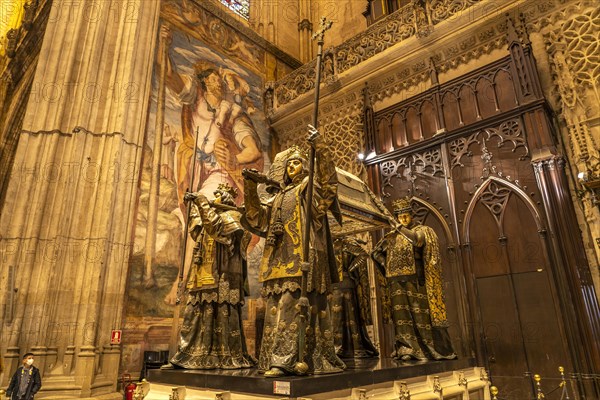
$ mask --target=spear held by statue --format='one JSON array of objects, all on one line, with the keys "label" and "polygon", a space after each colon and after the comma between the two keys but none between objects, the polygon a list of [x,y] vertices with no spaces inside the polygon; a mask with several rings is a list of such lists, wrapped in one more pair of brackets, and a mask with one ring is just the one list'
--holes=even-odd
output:
[{"label": "spear held by statue", "polygon": [[296,373],[301,374],[305,374],[308,370],[308,366],[305,361],[306,345],[306,332],[309,310],[309,302],[307,296],[308,277],[311,267],[309,259],[310,239],[310,230],[312,218],[312,208],[314,188],[315,156],[316,154],[315,145],[318,135],[318,113],[322,58],[322,54],[324,41],[324,33],[333,26],[331,21],[327,21],[325,17],[322,17],[319,31],[315,32],[312,38],[317,40],[316,77],[315,87],[314,106],[312,120],[312,125],[309,125],[309,142],[311,143],[309,157],[309,162],[308,181],[306,195],[305,228],[303,233],[302,266],[301,295],[298,303],[300,307],[299,318],[298,353],[298,360],[295,366]]}]

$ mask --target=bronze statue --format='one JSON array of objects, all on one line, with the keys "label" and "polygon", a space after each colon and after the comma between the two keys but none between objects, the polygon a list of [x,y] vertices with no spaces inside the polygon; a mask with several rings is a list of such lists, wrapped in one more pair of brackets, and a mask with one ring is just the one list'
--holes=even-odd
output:
[{"label": "bronze statue", "polygon": [[372,257],[385,272],[391,297],[391,311],[395,334],[395,350],[391,357],[404,361],[412,359],[423,360],[432,359],[436,360],[456,358],[447,330],[446,308],[443,296],[440,251],[437,237],[432,228],[415,223],[409,197],[393,202],[394,213],[398,222],[397,226],[378,243],[372,253]]},{"label": "bronze statue", "polygon": [[331,304],[332,320],[336,353],[342,358],[368,358],[377,357],[379,353],[369,338],[366,327],[372,323],[370,299],[370,289],[367,265],[369,254],[362,248],[360,240],[344,237],[335,240],[334,246],[340,282],[333,285]]},{"label": "bronze statue", "polygon": [[235,206],[234,199],[237,195],[237,191],[226,183],[218,186],[214,193],[215,198],[212,202],[199,192],[185,194],[185,201],[192,201],[192,209],[190,215],[189,231],[196,244],[194,248],[192,266],[187,279],[187,301],[180,335],[178,351],[166,368],[179,367],[189,369],[237,369],[253,367],[257,362],[248,354],[242,324],[241,312],[247,290],[246,248],[251,236],[240,224],[241,214]]},{"label": "bronze statue", "polygon": [[[309,157],[298,148],[289,149],[283,157],[283,183],[276,194],[265,204],[261,203],[257,190],[257,183],[267,183],[266,177],[253,171],[245,171],[245,221],[252,231],[267,238],[259,270],[259,281],[263,283],[262,294],[265,301],[265,318],[258,365],[259,371],[264,371],[266,377],[277,377],[285,375],[322,374],[340,372],[346,367],[335,353],[332,329],[327,297],[330,292],[332,283],[338,280],[329,227],[326,214],[337,198],[337,177],[331,153],[314,130],[308,138],[316,154],[312,218],[307,225],[304,218],[307,213],[307,197],[311,187]],[[304,263],[303,250],[308,235],[310,243],[308,262]]]}]

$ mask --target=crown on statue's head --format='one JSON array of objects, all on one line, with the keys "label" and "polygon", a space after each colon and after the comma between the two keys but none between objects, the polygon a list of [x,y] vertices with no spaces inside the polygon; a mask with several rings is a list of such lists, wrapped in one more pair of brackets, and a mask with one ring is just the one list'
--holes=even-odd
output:
[{"label": "crown on statue's head", "polygon": [[405,213],[411,213],[412,215],[413,210],[411,205],[411,201],[410,197],[405,197],[394,201],[392,204],[393,208],[394,214],[399,215]]},{"label": "crown on statue's head", "polygon": [[287,157],[286,162],[291,160],[298,159],[304,162],[308,161],[308,155],[301,148],[296,145],[295,145],[290,148],[289,149]]},{"label": "crown on statue's head", "polygon": [[236,198],[238,194],[238,192],[236,188],[232,187],[227,183],[220,183],[217,188],[217,192],[218,191],[225,193],[229,193],[232,197],[232,198]]}]

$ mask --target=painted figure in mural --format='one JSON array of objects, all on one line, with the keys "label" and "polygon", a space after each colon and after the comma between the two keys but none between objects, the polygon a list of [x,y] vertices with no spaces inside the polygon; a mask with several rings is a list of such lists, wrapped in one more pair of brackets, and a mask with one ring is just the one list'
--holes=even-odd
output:
[{"label": "painted figure in mural", "polygon": [[[191,173],[190,162],[194,155],[195,180],[193,188],[208,197],[214,192],[219,184],[226,183],[241,191],[243,183],[241,172],[243,168],[254,168],[262,171],[263,159],[260,139],[251,120],[242,106],[249,89],[249,85],[234,72],[222,68],[208,61],[200,61],[194,64],[194,76],[180,74],[168,56],[167,59],[165,85],[176,94],[182,106],[181,117],[182,140],[177,151],[177,181],[181,204],[183,194],[188,186]],[[164,24],[161,28],[161,42],[168,47],[172,41],[170,29]]]},{"label": "painted figure in mural", "polygon": [[432,359],[437,360],[456,358],[447,330],[446,308],[443,296],[441,263],[438,239],[432,228],[413,222],[413,212],[409,197],[394,201],[393,206],[398,225],[378,243],[372,253],[372,258],[385,271],[391,298],[391,311],[395,334],[395,350],[391,357],[404,361],[413,359],[422,360]]},{"label": "painted figure in mural", "polygon": [[[331,284],[339,279],[333,251],[333,244],[326,214],[332,205],[337,202],[337,177],[331,153],[317,132],[313,130],[308,141],[315,147],[316,159],[312,219],[308,227],[305,223],[306,200],[308,181],[308,156],[297,147],[286,150],[282,189],[263,205],[257,192],[257,184],[263,182],[255,171],[244,171],[245,205],[245,222],[255,231],[267,238],[259,269],[259,281],[263,283],[262,294],[265,301],[265,318],[258,367],[268,377],[276,377],[284,375],[301,375],[306,373],[323,374],[341,372],[346,366],[335,353],[332,329],[327,297],[331,290]],[[302,254],[304,229],[310,229],[310,250],[307,277],[307,296],[310,308],[304,334],[300,333],[301,317]],[[303,360],[299,360],[300,342],[305,343]]]},{"label": "painted figure in mural", "polygon": [[367,325],[372,324],[370,297],[370,289],[367,265],[369,255],[363,248],[358,239],[348,237],[335,239],[334,246],[340,282],[333,285],[331,303],[332,321],[336,353],[342,358],[369,358],[378,356],[378,352],[367,333]]},{"label": "painted figure in mural", "polygon": [[[165,81],[166,86],[174,95],[181,107],[181,134],[175,156],[176,179],[179,207],[184,217],[187,213],[183,197],[187,190],[196,191],[210,198],[220,183],[226,183],[242,192],[243,180],[241,174],[242,168],[252,168],[262,171],[264,163],[261,141],[248,114],[250,102],[246,96],[251,88],[236,72],[207,61],[200,61],[194,64],[192,74],[179,73],[168,51],[172,41],[172,33],[169,27],[163,24],[160,29],[161,38],[159,52],[167,51]],[[178,282],[175,281],[165,299],[166,304],[174,304],[177,297]],[[244,201],[241,195],[235,200],[238,205]],[[185,263],[185,272],[187,275],[190,263]],[[195,167],[194,182],[189,182]]]},{"label": "painted figure in mural", "polygon": [[242,309],[244,298],[248,291],[247,280],[246,249],[251,235],[242,228],[240,221],[241,215],[235,206],[236,189],[225,183],[219,185],[214,193],[215,199],[209,202],[205,195],[199,192],[185,194],[185,201],[192,201],[192,209],[189,230],[192,237],[196,242],[193,255],[192,267],[188,275],[187,286],[187,298],[183,324],[180,335],[178,351],[167,368],[179,367],[190,369],[231,369],[248,368],[255,365],[255,360],[247,353],[245,338],[242,326]]}]

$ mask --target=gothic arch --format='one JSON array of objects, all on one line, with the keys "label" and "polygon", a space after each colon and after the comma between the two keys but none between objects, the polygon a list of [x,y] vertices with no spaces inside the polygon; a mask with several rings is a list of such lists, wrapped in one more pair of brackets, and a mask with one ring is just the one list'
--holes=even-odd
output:
[{"label": "gothic arch", "polygon": [[417,196],[414,196],[410,199],[424,208],[436,218],[442,227],[446,236],[447,240],[447,246],[450,248],[454,248],[456,244],[454,236],[453,236],[449,226],[442,214],[429,202]]},{"label": "gothic arch", "polygon": [[493,182],[497,183],[518,196],[524,203],[530,211],[535,221],[538,232],[542,232],[546,230],[539,211],[533,202],[521,188],[512,182],[491,175],[475,192],[471,200],[465,213],[463,228],[461,234],[465,244],[470,244],[470,224],[475,207],[486,190],[490,185]]}]

